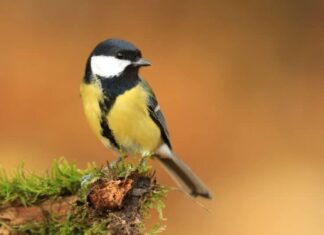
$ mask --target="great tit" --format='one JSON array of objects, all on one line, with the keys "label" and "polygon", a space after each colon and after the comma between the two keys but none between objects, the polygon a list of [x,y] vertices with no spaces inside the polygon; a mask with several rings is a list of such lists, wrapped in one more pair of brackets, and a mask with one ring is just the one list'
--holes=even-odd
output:
[{"label": "great tit", "polygon": [[172,149],[168,131],[165,120],[158,103],[156,97],[148,83],[139,76],[139,69],[144,66],[149,66],[150,64],[147,60],[143,58],[140,50],[132,44],[126,41],[118,39],[108,39],[98,44],[94,49],[88,58],[86,65],[85,74],[80,87],[81,96],[86,117],[94,133],[105,146],[116,151],[122,156],[135,155],[139,155],[142,157],[153,156],[157,158],[162,165],[181,188],[187,193],[194,197],[199,196],[207,198],[211,198],[211,194],[203,183],[180,158],[176,156]]}]

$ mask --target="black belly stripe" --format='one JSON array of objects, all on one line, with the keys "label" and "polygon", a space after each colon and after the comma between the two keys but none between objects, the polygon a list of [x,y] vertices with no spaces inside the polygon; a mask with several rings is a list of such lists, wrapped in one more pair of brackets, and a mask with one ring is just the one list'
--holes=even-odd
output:
[{"label": "black belly stripe", "polygon": [[114,102],[114,100],[111,101],[105,100],[105,102],[99,102],[100,109],[102,110],[100,124],[101,128],[101,132],[102,136],[106,137],[110,142],[116,149],[120,149],[120,147],[115,138],[113,134],[111,129],[109,127],[107,117],[108,112],[112,106]]},{"label": "black belly stripe", "polygon": [[[101,118],[100,122],[101,130],[101,135],[107,138],[113,146],[117,149],[121,149],[119,144],[117,142],[109,125],[107,118],[108,114],[115,102],[117,97],[127,91],[134,87],[141,81],[138,75],[138,68],[129,67],[129,68],[125,70],[122,74],[117,77],[109,78],[104,78],[97,76],[101,84],[102,89],[105,97],[104,101],[100,101],[99,104],[101,111]],[[84,79],[84,83],[90,82],[93,77],[91,74],[90,66],[88,61],[86,75]]]}]

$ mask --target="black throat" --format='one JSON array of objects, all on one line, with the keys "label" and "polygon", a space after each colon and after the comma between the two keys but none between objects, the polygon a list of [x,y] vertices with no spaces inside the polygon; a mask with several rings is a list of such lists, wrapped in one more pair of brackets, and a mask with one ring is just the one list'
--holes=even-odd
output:
[{"label": "black throat", "polygon": [[103,92],[106,97],[111,100],[114,100],[120,95],[134,87],[140,82],[140,79],[138,75],[138,68],[131,67],[127,67],[124,72],[117,76],[110,78],[105,78],[98,76],[98,77],[100,81]]},{"label": "black throat", "polygon": [[137,85],[140,81],[138,74],[138,68],[133,67],[129,66],[124,72],[117,76],[111,78],[107,78],[92,74],[89,63],[87,63],[86,74],[85,72],[84,83],[90,84],[94,79],[98,79],[101,85],[102,90],[104,94],[104,100],[99,102],[100,109],[102,110],[100,123],[101,129],[101,133],[104,137],[108,138],[113,147],[117,149],[121,149],[115,138],[109,126],[106,116],[114,104],[118,96],[129,90]]},{"label": "black throat", "polygon": [[112,78],[107,78],[100,76],[92,74],[90,63],[90,57],[87,62],[85,74],[84,79],[84,83],[89,84],[94,81],[93,80],[94,78],[98,79],[101,84],[102,89],[104,94],[107,98],[111,100],[115,100],[118,96],[122,94],[126,91],[136,86],[140,81],[138,74],[139,67],[134,67],[131,65],[127,67],[126,68],[122,73],[117,76],[111,77]]}]

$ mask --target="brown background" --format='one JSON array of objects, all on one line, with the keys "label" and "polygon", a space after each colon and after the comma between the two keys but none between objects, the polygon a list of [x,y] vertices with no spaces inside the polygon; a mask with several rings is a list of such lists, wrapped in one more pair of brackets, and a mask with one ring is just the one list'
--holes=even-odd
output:
[{"label": "brown background", "polygon": [[[324,118],[324,1],[225,1],[156,1],[62,1],[0,1],[0,113],[0,164],[9,170],[23,161],[29,169],[42,171],[50,165],[53,159],[63,156],[82,167],[89,161],[95,161],[99,164],[115,156],[97,141],[86,123],[79,97],[79,84],[83,74],[86,58],[96,43],[106,38],[117,37],[127,39],[140,47],[145,57],[153,63],[152,67],[143,69],[142,74],[154,88],[168,121],[174,148],[208,184],[214,195],[213,201],[202,201],[212,212],[207,212],[179,192],[171,192],[167,199],[166,215],[168,228],[165,234],[289,235],[324,235],[324,186],[323,182],[324,162],[323,158]],[[169,185],[174,185],[167,175],[156,165],[159,181]]]}]

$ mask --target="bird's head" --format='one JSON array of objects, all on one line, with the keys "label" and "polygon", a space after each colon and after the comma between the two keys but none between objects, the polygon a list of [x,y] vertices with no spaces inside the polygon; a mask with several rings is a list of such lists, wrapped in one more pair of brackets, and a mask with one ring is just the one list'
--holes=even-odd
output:
[{"label": "bird's head", "polygon": [[92,74],[99,76],[103,78],[110,78],[117,77],[126,71],[138,71],[139,68],[143,66],[148,66],[151,64],[142,57],[141,51],[134,45],[126,41],[118,39],[108,39],[98,44],[94,49],[90,55],[88,62],[87,69]]}]

